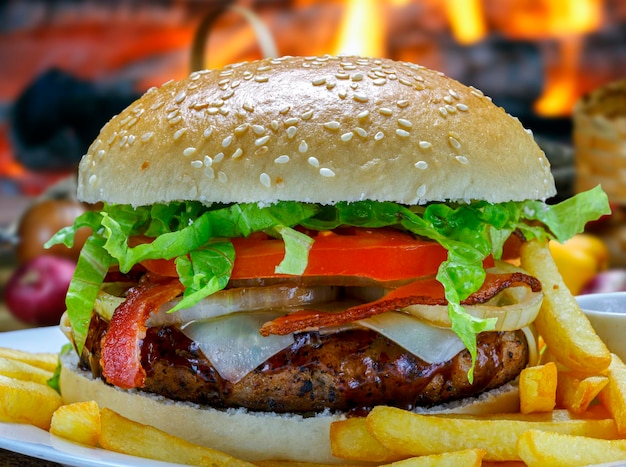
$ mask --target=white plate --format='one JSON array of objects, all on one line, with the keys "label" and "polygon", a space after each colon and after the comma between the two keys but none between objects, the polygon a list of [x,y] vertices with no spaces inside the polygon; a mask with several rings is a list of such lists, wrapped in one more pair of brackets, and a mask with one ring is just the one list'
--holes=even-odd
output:
[{"label": "white plate", "polygon": [[[73,443],[50,434],[46,431],[30,425],[22,424],[4,423],[0,422],[0,448],[36,458],[59,463],[67,466],[86,467],[138,467],[178,465],[135,457],[104,450],[99,448],[92,448]],[[0,333],[0,346],[35,352],[58,352],[67,340],[55,325],[50,327]]]}]

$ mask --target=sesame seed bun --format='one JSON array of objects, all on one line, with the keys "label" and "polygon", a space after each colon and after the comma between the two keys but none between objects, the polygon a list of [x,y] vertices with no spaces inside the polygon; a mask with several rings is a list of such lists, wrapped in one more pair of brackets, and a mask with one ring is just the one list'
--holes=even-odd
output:
[{"label": "sesame seed bun", "polygon": [[382,59],[325,56],[314,58],[288,57],[232,65],[222,69],[192,73],[188,78],[153,89],[107,123],[80,163],[78,197],[84,201],[140,205],[183,200],[199,200],[205,202],[269,202],[291,200],[328,204],[365,199],[413,204],[435,201],[486,200],[492,202],[550,198],[556,192],[548,160],[522,125],[480,92],[436,72],[417,65]]}]

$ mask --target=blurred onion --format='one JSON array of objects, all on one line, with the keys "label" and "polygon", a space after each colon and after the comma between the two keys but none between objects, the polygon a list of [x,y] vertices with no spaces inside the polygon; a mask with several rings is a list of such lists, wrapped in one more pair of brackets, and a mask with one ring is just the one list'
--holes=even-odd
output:
[{"label": "blurred onion", "polygon": [[597,274],[589,281],[585,285],[581,291],[581,295],[585,294],[615,292],[622,291],[626,291],[626,269],[610,269]]}]

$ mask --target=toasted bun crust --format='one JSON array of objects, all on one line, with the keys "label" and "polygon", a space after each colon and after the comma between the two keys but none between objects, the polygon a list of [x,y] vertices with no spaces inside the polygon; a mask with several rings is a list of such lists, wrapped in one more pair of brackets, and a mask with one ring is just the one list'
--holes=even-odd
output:
[{"label": "toasted bun crust", "polygon": [[479,91],[421,66],[384,59],[327,56],[323,57],[268,59],[190,74],[188,78],[153,89],[107,123],[80,163],[78,196],[83,201],[142,205],[180,200],[199,200],[205,202],[269,202],[291,200],[328,204],[365,199],[413,204],[435,201],[486,200],[492,202],[547,198],[556,193],[547,158],[519,122],[493,103]]},{"label": "toasted bun crust", "polygon": [[[330,443],[330,426],[333,421],[344,419],[345,415],[328,413],[307,418],[297,415],[251,412],[241,409],[219,410],[182,402],[176,402],[159,396],[138,391],[127,391],[106,384],[100,380],[92,378],[90,373],[77,369],[78,357],[72,352],[62,356],[62,369],[60,379],[61,394],[65,403],[94,400],[102,407],[107,407],[133,420],[155,427],[192,442],[225,452],[235,457],[250,461],[273,460],[300,461],[323,463],[338,463],[343,461],[332,455]],[[519,412],[519,398],[517,385],[508,384],[483,394],[478,397],[423,410],[432,413],[456,413],[479,414]]]}]

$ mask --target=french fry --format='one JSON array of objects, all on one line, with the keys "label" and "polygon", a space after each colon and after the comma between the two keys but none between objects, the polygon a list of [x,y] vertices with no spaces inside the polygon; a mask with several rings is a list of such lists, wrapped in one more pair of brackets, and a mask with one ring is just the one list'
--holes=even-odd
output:
[{"label": "french fry", "polygon": [[583,376],[571,371],[558,371],[558,377],[556,395],[557,406],[567,409],[576,414],[582,414],[586,412],[591,402],[595,400],[598,395],[608,382],[608,377],[599,375],[597,376]]},{"label": "french fry", "polygon": [[[291,461],[271,460],[267,460],[263,461],[254,461],[253,464],[257,467],[358,467],[359,464],[349,463],[351,464],[331,464],[319,463]],[[372,463],[364,464],[364,467],[372,467]]]},{"label": "french fry", "polygon": [[48,430],[50,426],[50,421],[55,410],[62,405],[62,400],[60,395],[53,389],[45,384],[41,384],[30,381],[24,381],[0,375],[0,421],[8,422],[27,423],[31,424],[43,429]]},{"label": "french fry", "polygon": [[139,423],[128,419],[107,408],[101,408],[101,429],[98,441],[103,448],[114,451],[140,457],[169,462],[200,466],[223,467],[251,467],[255,465],[216,450],[194,444],[150,426]]},{"label": "french fry", "polygon": [[569,467],[593,465],[622,460],[626,459],[626,440],[605,440],[588,437],[567,435],[553,432],[545,432],[534,430],[529,430],[521,435],[517,443],[517,449],[520,457],[528,467],[541,467],[545,466],[558,467]]},{"label": "french fry", "polygon": [[55,371],[58,365],[58,355],[54,353],[35,353],[13,349],[0,347],[0,357],[23,362],[51,372]]},{"label": "french fry", "polygon": [[393,454],[393,452],[380,444],[367,430],[365,417],[355,417],[331,423],[330,431],[331,449],[333,456],[343,459],[358,461],[383,462],[390,462],[404,458]]},{"label": "french fry", "polygon": [[560,363],[573,370],[589,374],[595,374],[607,368],[611,361],[611,356],[605,344],[595,332],[589,321],[564,283],[549,250],[547,243],[533,240],[523,243],[520,251],[522,267],[541,281],[543,287],[544,299],[535,323],[548,348]]},{"label": "french fry", "polygon": [[480,467],[485,453],[483,449],[470,449],[466,450],[450,452],[426,456],[415,457],[390,463],[379,467],[455,467],[459,466],[470,467]]},{"label": "french fry", "polygon": [[47,381],[53,376],[53,372],[41,368],[19,360],[15,360],[7,358],[0,357],[0,375],[25,381],[30,381],[42,384],[47,384]]},{"label": "french fry", "polygon": [[521,371],[519,382],[520,408],[521,413],[526,414],[537,412],[548,412],[555,408],[556,402],[557,374],[557,367],[553,362],[549,362],[543,365],[528,367]]},{"label": "french fry", "polygon": [[366,418],[366,427],[380,443],[396,453],[407,457],[428,455],[468,449],[485,449],[486,453],[484,459],[494,461],[520,460],[515,447],[518,438],[523,432],[533,429],[609,439],[615,439],[619,437],[615,423],[612,419],[577,419],[550,421],[509,420],[501,418],[490,419],[486,417],[471,418],[467,417],[459,418],[417,414],[405,410],[389,407],[375,407]]},{"label": "french fry", "polygon": [[612,361],[608,370],[608,384],[602,389],[598,395],[599,399],[612,415],[616,423],[620,435],[626,436],[626,366],[617,355],[612,354]]},{"label": "french fry", "polygon": [[91,446],[96,446],[98,442],[98,437],[100,433],[100,411],[98,405],[95,401],[84,401],[61,406],[54,413],[51,420],[50,433],[79,443]]}]

